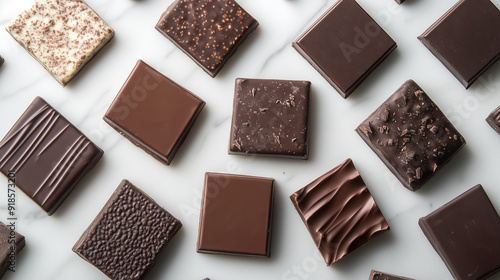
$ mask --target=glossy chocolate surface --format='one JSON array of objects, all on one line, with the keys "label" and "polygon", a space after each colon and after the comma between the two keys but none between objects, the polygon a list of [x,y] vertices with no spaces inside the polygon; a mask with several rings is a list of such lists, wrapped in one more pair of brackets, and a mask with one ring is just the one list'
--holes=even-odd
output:
[{"label": "glossy chocolate surface", "polygon": [[486,119],[486,120],[495,131],[499,134],[500,134],[500,107],[499,105]]},{"label": "glossy chocolate surface", "polygon": [[15,252],[16,255],[24,248],[25,244],[25,237],[22,235],[14,231],[13,235],[10,234],[12,233],[11,228],[1,222],[0,223],[0,279],[9,268],[12,254],[10,253]]},{"label": "glossy chocolate surface", "polygon": [[292,194],[290,198],[300,216],[308,229],[310,234],[328,266],[341,259],[351,252],[364,245],[379,234],[389,230],[389,226],[350,158],[338,166],[318,178],[303,188]]}]

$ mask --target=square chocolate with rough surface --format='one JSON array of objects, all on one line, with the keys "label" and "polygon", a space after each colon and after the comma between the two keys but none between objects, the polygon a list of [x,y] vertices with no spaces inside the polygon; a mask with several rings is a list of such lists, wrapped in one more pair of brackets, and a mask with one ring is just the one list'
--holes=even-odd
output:
[{"label": "square chocolate with rough surface", "polygon": [[499,105],[486,119],[486,120],[491,127],[499,134],[500,134],[500,107]]},{"label": "square chocolate with rough surface", "polygon": [[16,223],[7,222],[7,225],[0,222],[0,279],[4,275],[7,270],[11,270],[15,272],[15,267],[11,267],[12,257],[15,260],[17,254],[24,248],[25,244],[25,237],[17,232],[15,230]]}]

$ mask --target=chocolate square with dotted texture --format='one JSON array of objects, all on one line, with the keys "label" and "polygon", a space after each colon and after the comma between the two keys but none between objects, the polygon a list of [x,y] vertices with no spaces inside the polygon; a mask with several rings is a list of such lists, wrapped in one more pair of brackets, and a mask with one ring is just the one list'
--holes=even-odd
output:
[{"label": "chocolate square with dotted texture", "polygon": [[412,79],[403,84],[400,88],[364,121],[355,129],[362,138],[406,188],[415,191],[421,188],[425,182],[450,161],[453,156],[466,144],[465,140],[437,106],[429,97]]},{"label": "chocolate square with dotted texture", "polygon": [[171,240],[182,226],[181,222],[160,206],[146,194],[127,180],[123,180],[94,220],[73,247],[73,251],[85,260],[100,270],[112,280],[134,280],[143,279],[147,273],[151,269],[165,245]]},{"label": "chocolate square with dotted texture", "polygon": [[416,280],[410,278],[399,276],[391,274],[385,273],[378,271],[372,270],[370,276],[369,280]]},{"label": "chocolate square with dotted texture", "polygon": [[500,58],[500,12],[496,6],[489,0],[460,0],[422,34],[418,38],[431,52],[435,57],[439,59],[458,80],[467,88],[483,73]]},{"label": "chocolate square with dotted texture", "polygon": [[481,184],[472,188],[433,212],[419,220],[419,225],[433,247],[443,260],[450,271],[454,279],[461,280],[480,280],[485,279],[500,271],[500,217]]},{"label": "chocolate square with dotted texture", "polygon": [[305,81],[248,79],[236,79],[232,122],[229,147],[229,154],[251,154],[308,159],[308,127],[310,82]]},{"label": "chocolate square with dotted texture", "polygon": [[500,107],[499,105],[486,119],[486,120],[491,127],[499,134],[500,134]]},{"label": "chocolate square with dotted texture", "polygon": [[353,163],[351,159],[348,159],[290,196],[292,202],[307,228],[316,246],[319,250],[328,266],[369,242],[374,237],[389,230],[389,226],[383,215]]},{"label": "chocolate square with dotted texture", "polygon": [[11,247],[15,246],[14,251],[16,255],[24,248],[25,244],[25,237],[22,235],[14,231],[14,235],[11,235],[11,228],[1,222],[0,223],[0,279],[9,268],[10,264],[10,259],[11,253],[13,248]]},{"label": "chocolate square with dotted texture", "polygon": [[248,36],[251,33],[256,29],[259,23],[239,5],[233,0],[175,0],[163,14],[157,24],[156,29],[162,34],[169,39],[180,49],[192,59],[210,75],[214,78],[227,61]]},{"label": "chocolate square with dotted texture", "polygon": [[103,151],[91,141],[65,118],[44,100],[37,96],[0,143],[0,172],[10,179],[14,180],[17,187],[27,195],[49,215],[54,213],[72,191],[83,176],[91,170],[103,155]]}]

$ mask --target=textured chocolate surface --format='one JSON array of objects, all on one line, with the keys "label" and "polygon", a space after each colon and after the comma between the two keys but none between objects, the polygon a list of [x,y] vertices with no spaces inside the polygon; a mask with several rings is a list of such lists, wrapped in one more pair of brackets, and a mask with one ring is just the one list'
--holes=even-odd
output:
[{"label": "textured chocolate surface", "polygon": [[169,165],[182,144],[204,106],[205,102],[198,97],[169,79],[151,67],[140,59],[106,113],[104,119],[107,123],[137,146],[145,151],[164,164]]},{"label": "textured chocolate surface", "polygon": [[472,280],[485,279],[500,270],[500,217],[481,185],[477,185],[425,217],[419,219],[419,225],[431,244],[443,260],[455,279],[462,280]]},{"label": "textured chocolate surface", "polygon": [[163,14],[157,24],[156,29],[190,57],[211,76],[215,77],[222,67],[251,32],[257,28],[258,22],[233,0],[175,0]]},{"label": "textured chocolate surface", "polygon": [[291,157],[308,159],[308,127],[310,82],[305,81],[248,79],[236,79],[235,91],[229,149],[229,154],[255,154],[273,156]]},{"label": "textured chocolate surface", "polygon": [[112,280],[122,280],[143,279],[146,274],[152,267],[161,251],[182,226],[181,222],[160,206],[146,194],[126,180],[123,180],[106,204],[88,228],[73,247],[73,251],[100,270]]},{"label": "textured chocolate surface", "polygon": [[10,263],[9,263],[12,250],[11,247],[15,246],[15,249],[13,251],[17,254],[24,248],[25,244],[25,237],[17,232],[11,237],[11,229],[0,221],[0,279],[9,268]]},{"label": "textured chocolate surface", "polygon": [[197,244],[197,252],[202,253],[258,256],[265,257],[270,257],[271,223],[274,193],[273,183],[275,179],[239,175],[212,173],[206,172],[201,208],[198,243]]},{"label": "textured chocolate surface", "polygon": [[486,120],[495,131],[499,134],[500,134],[500,107],[499,105],[486,119]]},{"label": "textured chocolate surface", "polygon": [[291,195],[290,198],[300,216],[308,229],[310,234],[328,266],[341,259],[349,253],[364,245],[377,235],[389,230],[389,226],[350,158],[341,164]]},{"label": "textured chocolate surface", "polygon": [[14,178],[16,185],[49,215],[53,214],[85,174],[96,164],[103,154],[102,150],[93,143],[66,119],[40,97],[36,97],[30,105],[0,143],[0,171],[9,178]]},{"label": "textured chocolate surface", "polygon": [[403,277],[395,275],[372,270],[370,276],[369,280],[414,280],[414,279]]},{"label": "textured chocolate surface", "polygon": [[428,96],[412,79],[404,83],[401,87],[364,121],[355,129],[361,137],[401,182],[407,188],[413,191],[417,190],[452,158],[466,143],[464,139],[432,100]]},{"label": "textured chocolate surface", "polygon": [[23,12],[7,25],[6,29],[16,41],[28,51],[34,58],[38,60],[55,79],[64,86],[86,65],[103,46],[113,38],[114,32],[96,13],[81,0],[37,0],[35,5]]},{"label": "textured chocolate surface", "polygon": [[347,98],[359,85],[397,46],[394,41],[358,4],[355,0],[339,0],[292,44],[295,49],[337,90],[343,98]]},{"label": "textured chocolate surface", "polygon": [[418,37],[423,44],[443,63],[462,84],[467,88],[484,72],[496,61],[500,58],[500,12],[496,6],[489,0],[460,0],[448,11],[422,34]]}]

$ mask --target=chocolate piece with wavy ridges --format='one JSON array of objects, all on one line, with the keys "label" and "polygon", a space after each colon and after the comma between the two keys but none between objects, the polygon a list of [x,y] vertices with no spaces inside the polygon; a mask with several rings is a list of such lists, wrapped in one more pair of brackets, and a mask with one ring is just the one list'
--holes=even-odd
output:
[{"label": "chocolate piece with wavy ridges", "polygon": [[93,143],[66,119],[40,97],[36,97],[31,104],[0,143],[0,172],[14,181],[16,185],[49,215],[53,214],[71,192],[83,176],[91,170],[103,154],[102,150]]},{"label": "chocolate piece with wavy ridges", "polygon": [[369,280],[414,280],[414,279],[403,277],[395,275],[372,270],[370,276]]},{"label": "chocolate piece with wavy ridges", "polygon": [[486,120],[495,131],[499,134],[500,134],[500,107],[499,105],[486,119]]},{"label": "chocolate piece with wavy ridges", "polygon": [[377,235],[391,229],[350,158],[341,164],[290,196],[291,200],[309,231],[316,245],[325,259],[326,264],[330,265],[339,260],[349,253],[362,246]]},{"label": "chocolate piece with wavy ridges", "polygon": [[81,257],[96,267],[113,280],[138,280],[143,278],[152,267],[161,251],[174,236],[182,226],[181,222],[160,206],[146,194],[127,180],[123,180],[94,220],[73,247],[73,251]]}]

